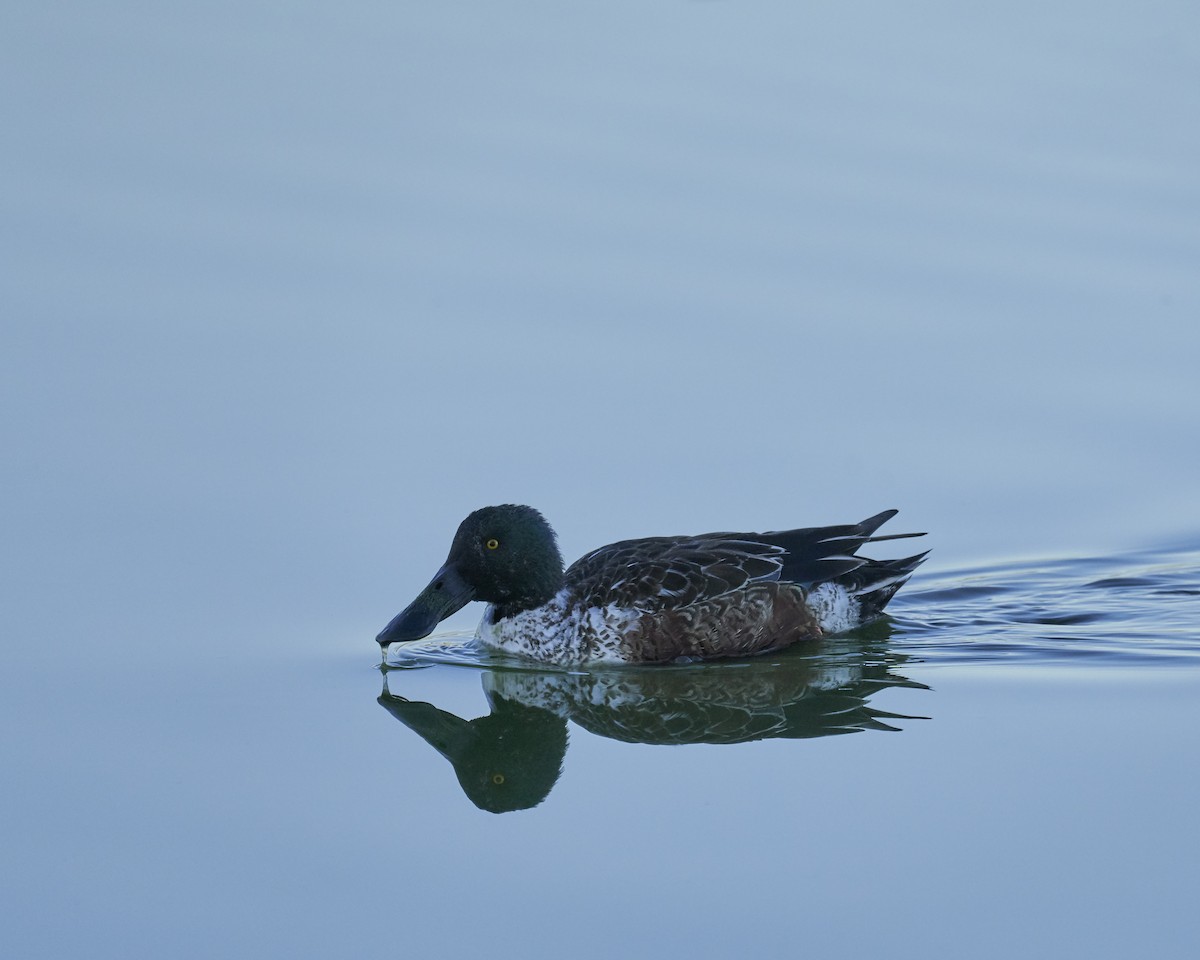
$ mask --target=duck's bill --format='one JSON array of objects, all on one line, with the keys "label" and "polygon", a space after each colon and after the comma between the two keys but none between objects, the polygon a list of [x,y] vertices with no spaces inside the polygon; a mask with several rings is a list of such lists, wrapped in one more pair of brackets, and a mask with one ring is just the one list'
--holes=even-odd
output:
[{"label": "duck's bill", "polygon": [[447,563],[438,572],[430,583],[409,606],[391,620],[377,637],[378,644],[385,647],[392,643],[417,640],[429,635],[440,622],[459,610],[474,598],[474,590],[465,582],[452,564]]}]

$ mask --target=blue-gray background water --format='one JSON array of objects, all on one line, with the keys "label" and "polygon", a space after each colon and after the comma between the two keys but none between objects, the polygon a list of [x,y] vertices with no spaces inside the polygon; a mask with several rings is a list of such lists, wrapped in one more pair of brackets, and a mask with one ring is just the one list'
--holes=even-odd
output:
[{"label": "blue-gray background water", "polygon": [[[317,957],[398,949],[435,956],[798,953],[924,957],[1196,955],[1200,833],[1195,823],[1200,715],[1200,377],[1200,9],[1185,3],[1058,4],[456,3],[434,7],[252,3],[167,6],[10,3],[0,14],[0,404],[3,630],[0,954],[17,957]],[[852,522],[894,505],[897,528],[927,530],[934,553],[874,631],[759,663],[611,677],[525,671],[471,652],[472,608],[382,686],[373,634],[428,581],[467,511],[507,500],[537,505],[557,528],[566,557],[627,536]],[[524,809],[495,815],[476,791],[519,786],[524,769],[541,776]]]}]

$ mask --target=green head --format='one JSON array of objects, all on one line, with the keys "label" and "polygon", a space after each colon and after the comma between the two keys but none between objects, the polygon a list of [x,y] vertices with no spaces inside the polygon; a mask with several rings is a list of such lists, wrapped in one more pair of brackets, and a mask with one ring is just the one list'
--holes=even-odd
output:
[{"label": "green head", "polygon": [[395,617],[376,638],[385,649],[390,643],[416,640],[428,635],[442,621],[474,599],[496,604],[498,616],[503,617],[547,603],[563,584],[563,566],[553,530],[538,511],[527,506],[509,504],[478,509],[460,523],[446,561],[430,583],[408,607]]}]

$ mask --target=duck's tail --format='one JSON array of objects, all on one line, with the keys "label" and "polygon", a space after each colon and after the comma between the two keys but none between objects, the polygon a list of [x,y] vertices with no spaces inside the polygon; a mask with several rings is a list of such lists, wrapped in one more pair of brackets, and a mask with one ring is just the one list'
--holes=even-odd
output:
[{"label": "duck's tail", "polygon": [[[866,560],[862,566],[838,579],[860,603],[862,623],[878,617],[895,594],[907,581],[914,571],[926,559],[929,550],[912,556],[889,560]],[[885,537],[872,539],[894,539]]]},{"label": "duck's tail", "polygon": [[821,570],[825,576],[814,578],[815,582],[833,582],[844,588],[859,604],[859,622],[866,623],[880,616],[887,604],[927,556],[929,551],[898,559],[876,560],[856,555],[865,544],[924,536],[924,532],[876,535],[878,529],[899,512],[894,509],[884,511],[856,524],[820,529],[809,549],[808,565]]},{"label": "duck's tail", "polygon": [[787,551],[780,579],[801,584],[808,589],[831,582],[843,587],[861,606],[864,620],[875,618],[929,552],[901,559],[878,561],[856,555],[859,549],[870,543],[924,536],[924,533],[908,533],[877,536],[876,531],[899,512],[894,509],[884,511],[856,524],[798,529],[757,535],[752,538],[782,547]]}]

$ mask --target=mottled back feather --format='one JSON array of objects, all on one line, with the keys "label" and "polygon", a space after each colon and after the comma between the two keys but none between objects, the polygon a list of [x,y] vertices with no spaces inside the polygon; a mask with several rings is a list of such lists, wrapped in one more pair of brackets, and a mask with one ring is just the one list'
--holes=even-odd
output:
[{"label": "mottled back feather", "polygon": [[736,539],[721,534],[686,539],[656,538],[622,541],[596,550],[572,564],[565,573],[565,586],[584,607],[602,607],[610,605],[647,612],[671,609],[737,591],[754,582],[778,580],[784,567],[784,548],[772,544]]}]

